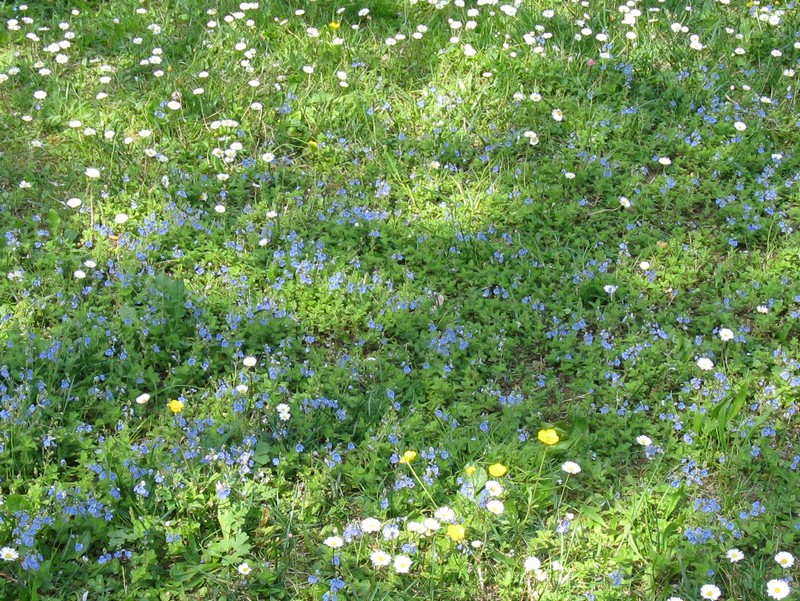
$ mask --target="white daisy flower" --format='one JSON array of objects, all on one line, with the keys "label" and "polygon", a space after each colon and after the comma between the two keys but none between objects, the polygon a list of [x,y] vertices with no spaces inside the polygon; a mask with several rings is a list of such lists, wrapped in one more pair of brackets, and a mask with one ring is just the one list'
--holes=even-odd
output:
[{"label": "white daisy flower", "polygon": [[714,368],[714,364],[712,360],[706,357],[701,357],[697,362],[697,366],[704,371],[708,371]]}]

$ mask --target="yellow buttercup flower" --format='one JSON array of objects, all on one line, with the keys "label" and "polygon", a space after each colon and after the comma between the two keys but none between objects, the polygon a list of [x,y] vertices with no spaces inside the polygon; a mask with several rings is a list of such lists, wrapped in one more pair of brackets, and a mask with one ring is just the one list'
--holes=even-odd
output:
[{"label": "yellow buttercup flower", "polygon": [[453,541],[457,542],[464,539],[466,535],[466,530],[464,526],[459,524],[452,524],[447,527],[447,534]]},{"label": "yellow buttercup flower", "polygon": [[502,464],[496,463],[488,467],[488,472],[492,477],[497,478],[504,476],[508,472],[508,468]]},{"label": "yellow buttercup flower", "polygon": [[417,452],[412,450],[406,450],[403,454],[398,463],[404,464],[408,464],[412,462],[417,456]]},{"label": "yellow buttercup flower", "polygon": [[340,23],[336,22],[330,22],[328,25],[328,27],[332,30],[336,30],[340,28]]},{"label": "yellow buttercup flower", "polygon": [[173,399],[168,403],[168,407],[175,415],[180,414],[184,407],[184,403],[177,399]]},{"label": "yellow buttercup flower", "polygon": [[308,143],[309,148],[313,149],[317,149],[318,147],[318,143],[314,140],[309,140]]},{"label": "yellow buttercup flower", "polygon": [[465,469],[465,473],[469,476],[470,476],[476,473],[477,469],[474,465],[470,465]]},{"label": "yellow buttercup flower", "polygon": [[559,437],[557,433],[554,429],[544,429],[539,431],[537,436],[538,440],[547,445],[554,445],[559,441]]}]

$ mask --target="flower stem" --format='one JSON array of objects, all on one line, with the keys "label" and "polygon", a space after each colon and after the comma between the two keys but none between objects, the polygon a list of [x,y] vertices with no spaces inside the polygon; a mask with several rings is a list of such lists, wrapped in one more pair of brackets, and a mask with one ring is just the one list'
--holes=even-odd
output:
[{"label": "flower stem", "polygon": [[433,506],[438,508],[437,504],[427,489],[427,488],[416,473],[410,462],[407,464],[412,474],[417,482],[421,487],[425,493],[428,498],[430,499],[433,504]]},{"label": "flower stem", "polygon": [[525,517],[523,523],[527,522],[529,516],[532,508],[532,503],[535,503],[536,499],[536,493],[540,479],[546,454],[546,447],[542,454],[542,458],[540,463],[535,482],[533,492],[531,495],[531,502],[529,502]]}]

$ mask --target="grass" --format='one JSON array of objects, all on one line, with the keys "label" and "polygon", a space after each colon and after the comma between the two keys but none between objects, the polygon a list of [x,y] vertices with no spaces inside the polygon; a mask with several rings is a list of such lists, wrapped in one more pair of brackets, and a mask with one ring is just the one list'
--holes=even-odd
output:
[{"label": "grass", "polygon": [[0,37],[0,345],[0,597],[12,599],[532,599],[779,599],[795,595],[800,521],[798,426],[799,351],[797,110],[794,86],[800,46],[796,5],[790,4],[544,2],[281,2],[85,1],[0,6],[5,25]]}]

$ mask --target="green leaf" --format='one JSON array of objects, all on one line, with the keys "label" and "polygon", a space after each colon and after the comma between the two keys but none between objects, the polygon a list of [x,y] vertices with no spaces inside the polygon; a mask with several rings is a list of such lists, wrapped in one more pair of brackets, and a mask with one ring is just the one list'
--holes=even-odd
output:
[{"label": "green leaf", "polygon": [[241,507],[235,508],[227,504],[221,505],[218,509],[217,516],[220,526],[222,532],[225,537],[229,537],[240,531],[244,524],[244,519],[247,509]]},{"label": "green leaf", "polygon": [[484,468],[479,468],[469,477],[477,494],[484,486],[489,479],[487,472]]},{"label": "green leaf", "polygon": [[259,465],[265,465],[271,461],[271,447],[268,443],[264,442],[260,442],[256,444],[254,451],[253,460]]},{"label": "green leaf", "polygon": [[30,510],[30,503],[26,500],[24,496],[20,495],[11,495],[5,498],[5,505],[4,509],[11,513],[19,511],[26,511]]},{"label": "green leaf", "polygon": [[57,229],[59,224],[61,220],[59,215],[54,209],[50,209],[47,214],[47,218],[48,224],[51,234]]},{"label": "green leaf", "polygon": [[581,508],[580,513],[581,517],[587,520],[593,527],[606,529],[607,526],[605,521],[597,510],[593,506],[586,505]]}]

